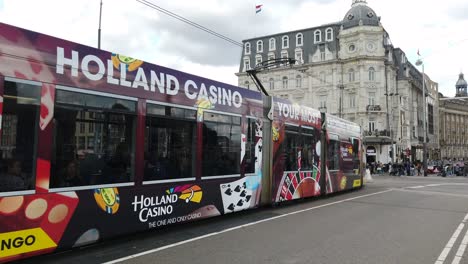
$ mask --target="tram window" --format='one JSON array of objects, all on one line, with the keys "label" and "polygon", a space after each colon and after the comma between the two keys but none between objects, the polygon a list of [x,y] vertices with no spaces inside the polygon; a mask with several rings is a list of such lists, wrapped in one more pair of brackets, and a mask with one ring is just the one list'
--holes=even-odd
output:
[{"label": "tram window", "polygon": [[331,170],[339,170],[340,168],[339,163],[339,159],[341,155],[340,152],[340,142],[336,140],[330,140],[328,147],[328,165],[329,165],[328,169]]},{"label": "tram window", "polygon": [[[254,119],[249,118],[247,121],[246,135],[247,141],[245,145],[244,167],[244,173],[254,173],[255,171],[255,162],[256,158],[255,155],[256,135],[256,131],[257,127],[256,120]],[[258,155],[262,155],[261,151]]]},{"label": "tram window", "polygon": [[204,112],[203,135],[203,149],[202,176],[229,175],[235,175],[240,174],[241,139],[241,134],[240,117]]},{"label": "tram window", "polygon": [[311,129],[307,129],[303,128],[302,131],[302,137],[303,143],[301,153],[301,170],[304,171],[312,171],[314,168],[314,164],[317,166],[318,158],[319,157],[315,157],[316,153],[315,152],[316,138],[314,134],[314,130]]},{"label": "tram window", "polygon": [[37,134],[40,109],[40,99],[41,87],[33,85],[6,81],[4,88],[4,96],[0,151],[0,192],[30,190],[34,188],[36,151],[37,145]]},{"label": "tram window", "polygon": [[196,169],[196,111],[169,106],[147,105],[147,111],[145,141],[145,166],[144,181],[157,180],[164,180],[190,178],[195,177]]},{"label": "tram window", "polygon": [[352,138],[351,141],[352,141],[353,159],[353,167],[354,169],[358,169],[360,168],[359,151],[359,140],[355,138]]},{"label": "tram window", "polygon": [[298,155],[302,148],[302,141],[298,132],[300,128],[292,126],[287,126],[286,124],[285,130],[286,128],[285,135],[285,139],[284,143],[285,145],[283,149],[285,157],[285,171],[298,171]]},{"label": "tram window", "polygon": [[56,95],[56,102],[54,112],[55,118],[54,145],[51,175],[51,188],[57,188],[130,182],[134,178],[135,116],[136,102],[122,99],[57,90]]}]

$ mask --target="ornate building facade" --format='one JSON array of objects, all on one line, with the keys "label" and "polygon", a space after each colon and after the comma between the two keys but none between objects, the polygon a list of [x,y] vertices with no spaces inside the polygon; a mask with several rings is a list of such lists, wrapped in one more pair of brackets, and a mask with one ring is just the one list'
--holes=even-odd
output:
[{"label": "ornate building facade", "polygon": [[[320,26],[243,40],[244,45],[238,74],[238,86],[257,90],[246,71],[267,60],[290,57],[296,59],[296,64],[291,67],[274,67],[257,75],[271,95],[291,100],[332,114],[360,124],[364,131],[364,140],[368,162],[393,162],[403,159],[422,160],[423,108],[422,86],[423,76],[416,67],[411,64],[402,50],[394,47],[387,32],[380,22],[380,18],[367,4],[366,0],[353,0],[351,8],[341,21]],[[426,83],[430,91],[427,102],[432,113],[438,113],[436,101],[438,93],[437,83],[431,81],[426,74]],[[429,132],[430,143],[437,138],[438,128]],[[439,124],[433,121],[432,125]]]},{"label": "ornate building facade", "polygon": [[468,103],[467,82],[465,81],[463,73],[460,73],[459,78],[455,85],[456,89],[456,96],[453,98],[447,98],[440,94],[440,100],[439,104],[440,114],[440,158],[446,160],[450,159],[453,160],[468,160]]}]

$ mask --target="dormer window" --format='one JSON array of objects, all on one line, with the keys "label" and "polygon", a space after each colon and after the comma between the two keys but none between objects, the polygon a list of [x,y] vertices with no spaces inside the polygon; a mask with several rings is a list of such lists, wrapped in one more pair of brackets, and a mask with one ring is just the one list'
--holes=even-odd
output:
[{"label": "dormer window", "polygon": [[321,32],[320,30],[316,30],[314,33],[314,43],[317,43],[322,41],[321,38]]},{"label": "dormer window", "polygon": [[331,28],[327,28],[326,31],[326,41],[333,41],[333,29]]},{"label": "dormer window", "polygon": [[247,42],[246,44],[245,42],[244,50],[246,55],[250,54],[251,52],[251,46],[249,42]]},{"label": "dormer window", "polygon": [[271,38],[269,41],[269,49],[270,51],[274,51],[276,48],[276,42],[274,38]]},{"label": "dormer window", "polygon": [[302,33],[298,33],[296,36],[296,46],[303,46],[303,35]]},{"label": "dormer window", "polygon": [[258,42],[257,40],[257,52],[263,52],[263,41],[259,40]]},{"label": "dormer window", "polygon": [[289,48],[289,37],[287,36],[283,36],[282,39],[282,46],[283,50],[285,48]]}]

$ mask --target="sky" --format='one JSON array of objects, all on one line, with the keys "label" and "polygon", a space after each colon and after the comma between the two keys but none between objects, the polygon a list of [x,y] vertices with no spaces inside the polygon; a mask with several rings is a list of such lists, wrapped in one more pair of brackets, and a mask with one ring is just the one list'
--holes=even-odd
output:
[{"label": "sky", "polygon": [[[155,10],[135,0],[103,0],[101,49],[136,58],[156,64],[227,83],[237,86],[237,78],[235,74],[239,68],[242,48],[220,39]],[[419,50],[425,65],[425,71],[432,80],[439,83],[439,91],[446,96],[455,96],[455,84],[461,71],[468,72],[468,1],[464,0],[394,0],[390,1],[374,0],[367,0],[368,4],[381,18],[381,23],[389,34],[393,45],[402,49],[413,64],[417,59],[417,51]],[[250,38],[294,30],[309,28],[342,20],[346,13],[351,8],[352,0],[203,0],[198,1],[180,0],[163,1],[157,0],[146,0],[161,7],[239,42]],[[27,0],[0,0],[0,22],[9,24],[97,48],[100,0]],[[262,11],[256,15],[255,4],[263,4]]]}]

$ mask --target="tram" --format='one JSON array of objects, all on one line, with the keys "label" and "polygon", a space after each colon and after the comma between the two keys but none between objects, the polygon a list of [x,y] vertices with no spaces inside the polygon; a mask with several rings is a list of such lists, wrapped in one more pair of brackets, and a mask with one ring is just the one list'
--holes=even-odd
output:
[{"label": "tram", "polygon": [[362,187],[364,170],[361,128],[356,124],[289,101],[149,63],[120,54],[116,54],[0,23],[0,263],[87,245],[118,236],[235,212],[307,197],[319,196]]}]

